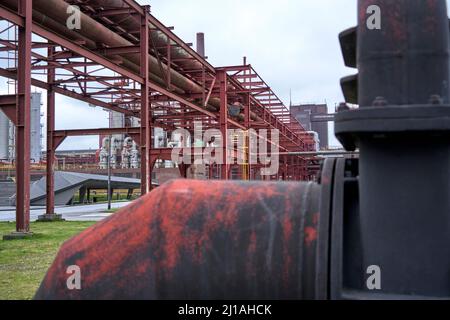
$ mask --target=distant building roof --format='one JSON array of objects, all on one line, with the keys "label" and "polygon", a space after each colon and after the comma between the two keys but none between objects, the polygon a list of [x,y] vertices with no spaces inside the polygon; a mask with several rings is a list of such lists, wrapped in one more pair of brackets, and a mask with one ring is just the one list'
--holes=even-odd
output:
[{"label": "distant building roof", "polygon": [[54,153],[59,154],[85,154],[89,153],[94,154],[97,152],[97,149],[85,149],[83,150],[59,150]]},{"label": "distant building roof", "polygon": [[[56,171],[54,177],[55,201],[55,205],[64,205],[68,204],[78,190],[82,187],[86,187],[90,189],[107,189],[108,177],[103,175],[86,174],[82,173],[64,172]],[[35,182],[31,185],[30,196],[31,205],[45,205],[46,193],[46,176]],[[141,183],[140,179],[135,179],[113,176],[111,178],[111,189],[139,189]]]}]

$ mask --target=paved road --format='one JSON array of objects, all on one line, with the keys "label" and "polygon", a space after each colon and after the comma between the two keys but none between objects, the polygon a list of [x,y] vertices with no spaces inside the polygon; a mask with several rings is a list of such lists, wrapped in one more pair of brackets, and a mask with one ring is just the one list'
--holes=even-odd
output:
[{"label": "paved road", "polygon": [[[63,218],[69,221],[99,221],[111,215],[111,213],[105,213],[107,210],[107,203],[103,204],[99,204],[80,206],[70,206],[58,207],[55,209],[56,213],[63,215]],[[15,221],[15,207],[0,207],[0,221]],[[39,215],[45,214],[45,207],[31,207],[30,217],[31,221],[36,221]],[[119,203],[113,203],[111,208],[121,208],[129,204],[129,202],[123,202]]]}]

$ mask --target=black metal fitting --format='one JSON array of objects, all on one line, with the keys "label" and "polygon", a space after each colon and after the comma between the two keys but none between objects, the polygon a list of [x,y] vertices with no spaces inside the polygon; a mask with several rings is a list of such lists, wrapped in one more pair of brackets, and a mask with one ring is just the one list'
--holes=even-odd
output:
[{"label": "black metal fitting", "polygon": [[[396,1],[384,0],[369,1],[358,0],[359,24],[357,28],[348,30],[341,34],[341,43],[347,65],[358,66],[359,74],[351,87],[346,79],[342,81],[345,97],[357,96],[359,108],[336,114],[336,135],[347,150],[360,149],[359,173],[353,182],[339,181],[343,165],[336,169],[337,188],[343,188],[333,200],[339,206],[333,211],[332,260],[332,287],[331,298],[382,298],[450,298],[450,201],[450,166],[449,41],[450,37],[446,1],[442,0],[425,1],[421,0]],[[371,265],[379,267],[381,278],[381,289],[369,290],[362,276]],[[367,28],[368,6],[379,6],[382,20],[381,29]]]}]

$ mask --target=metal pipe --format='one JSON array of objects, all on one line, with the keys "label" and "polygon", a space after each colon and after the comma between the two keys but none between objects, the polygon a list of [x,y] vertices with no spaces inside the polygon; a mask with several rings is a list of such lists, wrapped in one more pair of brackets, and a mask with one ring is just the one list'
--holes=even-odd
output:
[{"label": "metal pipe", "polygon": [[348,156],[359,155],[359,152],[355,152],[340,150],[336,150],[338,151],[323,151],[303,152],[288,152],[284,153],[282,152],[277,154],[280,155],[301,156],[335,156],[333,155],[341,156],[350,155]]},{"label": "metal pipe", "polygon": [[[318,285],[326,285],[326,277],[319,273],[316,263],[319,250],[320,237],[318,233],[320,187],[313,183],[210,182],[179,180],[164,185],[108,219],[108,223],[102,223],[96,226],[95,232],[87,231],[65,243],[37,293],[35,299],[147,299],[151,300],[162,299],[250,299],[255,300],[278,299],[311,299],[316,298]],[[83,271],[83,290],[67,290],[65,269],[67,261],[74,261]]]},{"label": "metal pipe", "polygon": [[[170,52],[171,58],[179,60],[179,64],[184,68],[192,70],[201,70],[204,66],[199,62],[192,58],[190,54],[178,46],[170,46]],[[128,30],[135,30],[139,28],[139,24],[138,21],[128,14],[119,14],[108,17],[110,20],[118,24]],[[128,5],[122,0],[89,0],[87,3],[97,7],[103,7],[119,9],[124,8],[128,8]],[[156,30],[150,32],[152,43],[157,47],[165,48],[170,41],[170,39],[162,32]],[[197,52],[201,57],[205,58],[205,46],[204,33],[197,33]],[[217,98],[208,99],[208,104],[207,109],[211,111],[218,111],[220,107],[220,100]],[[257,121],[262,120],[254,113],[250,111],[250,116],[252,120]],[[240,121],[244,121],[244,115],[238,115],[237,117]],[[152,24],[150,27],[155,28]],[[194,93],[200,93],[200,91],[196,92]]]},{"label": "metal pipe", "polygon": [[[190,54],[178,46],[170,46],[170,52],[172,59],[180,60],[179,64],[191,70],[201,70],[203,66],[200,62],[192,58]],[[119,25],[124,27],[127,30],[137,30],[139,27],[139,21],[131,15],[127,13],[128,14],[121,14],[109,16],[108,19]],[[89,0],[85,3],[95,7],[112,8],[117,9],[130,8],[123,0]],[[151,38],[155,46],[165,48],[170,40],[164,33],[153,29],[150,33]],[[150,25],[151,28],[155,29],[155,25]],[[199,54],[204,58],[204,55]]]},{"label": "metal pipe", "polygon": [[[67,28],[66,24],[68,16],[67,11],[69,4],[61,0],[35,0],[33,3],[33,19],[44,26],[63,35],[72,40],[80,40],[80,36],[87,41],[84,45],[90,49],[98,49],[98,44],[104,44],[110,47],[120,47],[133,46],[133,44],[116,33],[110,30],[90,17],[83,13],[80,14],[81,22],[81,30],[78,30],[79,35],[74,35],[75,33]],[[163,75],[160,69],[157,59],[153,56],[149,56],[150,62],[151,75],[153,74],[152,80],[160,84],[164,84]],[[140,59],[139,54],[125,54],[120,56],[123,56],[133,64],[124,64],[129,68],[139,74]],[[179,81],[185,89],[199,89],[201,87],[192,83],[178,73],[171,76],[177,86]],[[12,10],[17,10],[17,2],[13,0],[3,0],[2,5]],[[167,66],[163,65],[164,72],[167,72]],[[56,30],[51,28],[56,27]]]},{"label": "metal pipe", "polygon": [[[69,4],[61,0],[35,0],[33,3],[33,20],[51,30],[77,42],[82,41],[87,48],[94,50],[99,49],[98,44],[105,44],[109,47],[120,47],[133,46],[133,43],[124,38],[93,19],[84,13],[80,14],[82,29],[75,32],[67,28],[66,24],[68,16],[67,11]],[[190,92],[199,94],[204,92],[203,87],[174,70],[170,68],[170,76],[172,88],[179,94],[184,94]],[[165,63],[160,63],[157,58],[149,54],[149,79],[163,86],[168,85],[164,79],[169,69]],[[123,54],[115,56],[109,56],[109,58],[121,60],[124,66],[138,74],[140,73],[140,58],[139,54]],[[220,105],[220,99],[216,98],[211,98],[207,107],[199,106],[210,111],[218,112]],[[187,55],[177,47],[172,46],[174,52],[172,52],[172,58],[177,59],[185,59],[189,60]],[[2,5],[13,11],[17,11],[17,2],[14,0],[3,0]],[[156,45],[162,45],[162,41],[166,45],[169,40],[166,36],[162,37],[160,33],[151,32],[153,38],[155,34],[159,34],[154,40]],[[112,1],[111,6],[127,6],[121,1]],[[132,17],[129,21],[129,27],[140,26],[130,22],[136,22]],[[251,113],[252,120],[256,121],[261,120],[256,114]],[[237,119],[244,122],[244,116],[240,114]],[[202,68],[201,64],[197,62],[198,66],[191,66],[191,68]],[[102,0],[101,5],[104,6],[106,5]]]},{"label": "metal pipe", "polygon": [[[75,41],[79,41],[81,36],[83,40],[87,40],[85,46],[91,49],[98,49],[97,43],[104,44],[110,47],[120,47],[133,46],[133,43],[124,38],[93,19],[84,13],[80,13],[81,23],[81,28],[78,35],[66,27],[67,11],[69,4],[61,0],[35,0],[33,3],[33,18],[44,26],[54,31],[58,32],[66,37]],[[203,87],[172,69],[170,69],[172,84],[176,90],[178,87],[178,93],[182,94],[186,92],[199,93],[203,93]],[[166,85],[164,77],[169,68],[163,63],[160,64],[157,58],[148,54],[150,70],[149,76],[151,80],[161,85]],[[139,74],[140,57],[139,54],[122,54],[124,64],[126,67]],[[3,0],[2,5],[13,11],[17,11],[17,2],[13,0]],[[206,108],[215,112],[220,108],[220,99],[210,99],[210,105]]]},{"label": "metal pipe", "polygon": [[[98,50],[98,44],[105,44],[109,47],[120,47],[133,46],[133,43],[124,38],[93,19],[84,13],[80,14],[82,28],[76,32],[69,30],[66,26],[68,4],[62,0],[34,0],[33,5],[33,19],[38,23],[53,31],[62,35],[74,41],[82,41],[87,48],[94,50]],[[170,67],[170,73],[171,85],[175,92],[179,94],[184,94],[190,92],[200,94],[204,92],[204,88],[200,85],[174,70]],[[149,54],[149,79],[162,86],[166,86],[165,75],[169,69],[166,64],[159,62],[157,58]],[[119,57],[125,67],[139,74],[140,72],[140,54],[122,54],[115,56],[109,56],[109,58],[117,59]],[[198,106],[217,113],[220,108],[220,99],[212,97],[206,107],[200,105]],[[2,5],[13,11],[17,10],[17,2],[13,0],[3,0]],[[257,121],[261,120],[255,113],[251,112],[250,115],[252,120]],[[178,58],[183,59],[179,50],[173,53],[173,58]],[[238,115],[236,118],[240,121],[244,121],[244,115]],[[201,69],[201,63],[200,66],[195,66]],[[165,36],[166,42],[169,40]],[[162,41],[160,37],[158,41]]]}]

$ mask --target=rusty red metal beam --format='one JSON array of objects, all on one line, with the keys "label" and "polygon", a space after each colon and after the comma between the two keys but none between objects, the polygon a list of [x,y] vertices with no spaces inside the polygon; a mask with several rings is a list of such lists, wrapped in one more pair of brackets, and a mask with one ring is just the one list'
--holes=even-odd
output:
[{"label": "rusty red metal beam", "polygon": [[[54,177],[55,147],[54,135],[55,127],[55,93],[54,89],[55,75],[55,69],[48,69],[47,80],[48,87],[47,94],[47,132],[46,173],[46,191],[47,195],[46,200],[46,215],[52,216],[55,214],[54,207],[55,209],[54,198]],[[54,47],[48,47],[48,56],[52,58],[55,52]]]},{"label": "rusty red metal beam", "polygon": [[55,136],[62,136],[66,137],[79,136],[106,135],[124,134],[131,135],[135,135],[140,134],[140,127],[126,127],[124,128],[107,128],[87,129],[83,129],[61,130],[55,130],[54,133]]},{"label": "rusty red metal beam", "polygon": [[18,29],[18,51],[17,92],[16,143],[15,147],[16,153],[16,232],[25,234],[30,232],[30,162],[31,108],[31,70],[32,22],[32,0],[19,0],[19,12],[20,16],[24,17],[22,25]]},{"label": "rusty red metal beam", "polygon": [[17,125],[17,113],[16,109],[17,103],[17,99],[16,95],[0,95],[0,108],[3,112],[9,119],[14,125]]},{"label": "rusty red metal beam", "polygon": [[228,81],[228,77],[225,71],[219,71],[217,74],[220,90],[220,116],[219,121],[220,127],[220,131],[222,135],[223,155],[223,160],[221,168],[221,176],[222,180],[229,180],[229,167],[227,163],[228,150],[227,146],[228,142],[228,121],[227,123],[228,115],[228,99],[227,95]]},{"label": "rusty red metal beam", "polygon": [[141,194],[145,195],[151,190],[152,166],[150,154],[153,146],[151,122],[151,105],[149,101],[150,97],[149,82],[149,65],[147,57],[149,50],[149,39],[150,35],[148,19],[149,17],[149,6],[141,16],[140,41],[141,76],[144,81],[141,86],[141,109],[140,113],[141,117],[141,126],[140,130],[141,144],[140,143],[141,151]]},{"label": "rusty red metal beam", "polygon": [[67,49],[72,51],[94,62],[118,73],[141,84],[143,83],[142,77],[140,77],[134,73],[114,63],[98,54],[86,49],[79,45],[61,37],[37,25],[33,25],[33,32],[38,35],[62,46]]},{"label": "rusty red metal beam", "polygon": [[[56,93],[63,95],[67,97],[86,102],[90,104],[121,113],[131,116],[135,116],[135,113],[132,111],[117,107],[113,105],[100,100],[91,98],[77,93],[69,90],[64,89],[60,87],[54,86],[53,89]],[[0,76],[15,80],[17,80],[17,74],[11,71],[1,68],[0,69]],[[45,82],[35,79],[31,79],[31,84],[36,87],[46,90],[49,90],[49,84]]]}]

